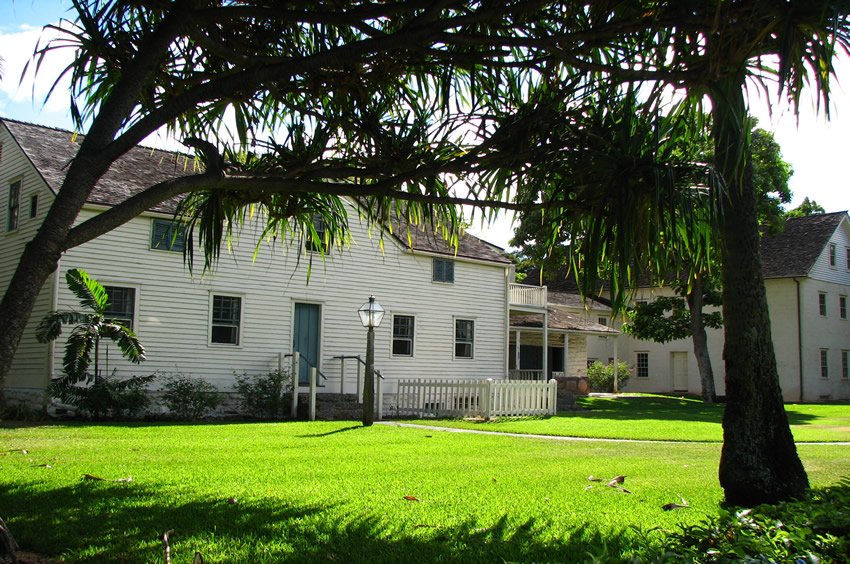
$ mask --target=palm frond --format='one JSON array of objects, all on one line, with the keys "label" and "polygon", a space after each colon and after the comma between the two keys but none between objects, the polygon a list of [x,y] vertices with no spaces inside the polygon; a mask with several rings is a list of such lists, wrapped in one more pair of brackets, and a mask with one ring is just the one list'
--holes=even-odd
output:
[{"label": "palm frond", "polygon": [[42,319],[36,331],[36,337],[39,342],[46,343],[54,340],[61,335],[63,325],[86,323],[92,322],[92,314],[74,311],[51,311]]},{"label": "palm frond", "polygon": [[81,306],[90,308],[96,315],[102,315],[108,303],[108,295],[104,287],[98,281],[94,279],[84,270],[76,268],[69,270],[66,274],[66,280],[70,291],[79,299]]}]

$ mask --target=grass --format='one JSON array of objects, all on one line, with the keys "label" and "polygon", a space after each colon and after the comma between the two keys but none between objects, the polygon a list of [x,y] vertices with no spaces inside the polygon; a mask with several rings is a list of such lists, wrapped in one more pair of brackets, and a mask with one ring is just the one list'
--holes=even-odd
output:
[{"label": "grass", "polygon": [[[702,442],[722,442],[722,404],[708,405],[697,399],[650,395],[611,397],[580,397],[576,400],[583,411],[563,412],[554,417],[534,419],[508,419],[485,422],[457,420],[429,420],[415,421],[422,424],[516,433],[597,438],[611,438],[645,440],[668,440]],[[850,405],[844,404],[788,404],[786,410],[796,442],[850,442]]]},{"label": "grass", "polygon": [[[176,563],[189,561],[196,550],[209,562],[276,561],[406,562],[581,561],[593,556],[608,562],[660,547],[663,532],[717,514],[721,493],[716,477],[719,453],[718,444],[593,443],[452,433],[380,426],[365,429],[351,422],[181,425],[89,425],[79,424],[0,428],[0,510],[23,548],[74,562],[162,561],[161,533],[172,528],[172,554]],[[799,450],[815,487],[836,483],[850,466],[850,446],[800,445]],[[586,479],[590,475],[607,478],[624,473],[630,495]],[[687,498],[691,508],[665,512],[661,506]],[[83,480],[84,473],[102,477],[104,481]]]}]

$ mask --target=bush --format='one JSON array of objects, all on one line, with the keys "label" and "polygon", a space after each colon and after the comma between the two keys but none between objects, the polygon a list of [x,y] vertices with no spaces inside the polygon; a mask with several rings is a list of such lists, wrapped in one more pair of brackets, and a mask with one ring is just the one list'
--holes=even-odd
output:
[{"label": "bush", "polygon": [[199,419],[222,404],[222,399],[215,386],[201,379],[189,377],[182,374],[177,374],[167,378],[161,390],[164,403],[168,410],[179,418],[191,420]]},{"label": "bush", "polygon": [[148,407],[150,403],[150,398],[147,392],[147,385],[155,379],[156,375],[140,376],[133,376],[124,380],[118,379],[114,376],[93,378],[91,385],[87,386],[66,383],[65,379],[54,381],[49,388],[50,395],[66,404],[73,406],[80,412],[88,415],[96,419],[100,419],[107,416],[114,417],[131,417],[137,415]]},{"label": "bush", "polygon": [[[614,363],[604,364],[596,360],[592,365],[588,367],[587,374],[590,385],[592,390],[598,392],[605,392],[612,393],[614,390]],[[629,366],[624,362],[618,363],[618,390],[622,390],[630,376]]]},{"label": "bush", "polygon": [[239,406],[243,413],[252,416],[271,418],[283,417],[287,412],[292,390],[292,374],[290,370],[277,370],[265,374],[256,376],[236,375],[236,382],[234,388],[240,397]]},{"label": "bush", "polygon": [[682,526],[680,530],[672,532],[666,539],[664,561],[711,562],[846,562],[850,552],[850,478],[843,478],[838,485],[810,491],[804,500],[785,502],[774,505],[763,505],[747,510],[721,510],[720,515],[696,525]]}]

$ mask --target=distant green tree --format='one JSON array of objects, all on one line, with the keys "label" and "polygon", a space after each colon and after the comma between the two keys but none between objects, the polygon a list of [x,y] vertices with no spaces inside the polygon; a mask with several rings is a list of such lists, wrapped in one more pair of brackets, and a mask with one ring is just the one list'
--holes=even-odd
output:
[{"label": "distant green tree", "polygon": [[827,211],[815,201],[805,197],[802,203],[798,207],[788,211],[786,214],[786,218],[802,217],[817,214],[821,214]]},{"label": "distant green tree", "polygon": [[707,403],[715,403],[716,397],[713,370],[708,352],[706,328],[720,328],[723,324],[722,314],[718,311],[703,312],[704,305],[718,307],[723,303],[716,278],[710,277],[698,277],[691,285],[680,283],[672,284],[678,296],[661,296],[650,302],[636,304],[626,315],[626,321],[622,327],[624,332],[637,338],[662,343],[691,337],[701,379],[702,399]]},{"label": "distant green tree", "polygon": [[750,148],[752,155],[753,183],[756,199],[758,222],[763,234],[774,234],[781,230],[785,220],[786,214],[782,206],[790,202],[792,198],[792,193],[788,183],[793,173],[793,167],[782,158],[780,145],[776,142],[773,133],[756,127],[757,121],[753,119],[753,127],[750,140]]}]

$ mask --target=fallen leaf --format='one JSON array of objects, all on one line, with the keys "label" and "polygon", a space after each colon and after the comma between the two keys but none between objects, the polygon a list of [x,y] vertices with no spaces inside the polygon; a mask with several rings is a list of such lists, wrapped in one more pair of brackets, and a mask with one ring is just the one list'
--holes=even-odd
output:
[{"label": "fallen leaf", "polygon": [[585,491],[592,489],[594,487],[593,485],[589,485],[584,488]]},{"label": "fallen leaf", "polygon": [[497,479],[494,477],[491,478],[492,482],[497,482]]},{"label": "fallen leaf", "polygon": [[669,511],[680,508],[687,508],[690,506],[688,505],[684,505],[676,503],[669,503],[664,505],[663,504],[662,509],[665,511]]},{"label": "fallen leaf", "polygon": [[404,499],[408,501],[414,501],[418,502],[422,501],[414,496],[406,495],[408,496],[404,496]]},{"label": "fallen leaf", "polygon": [[125,478],[120,478],[116,480],[116,482],[121,483],[129,483],[133,481],[133,480],[132,476],[129,476]]},{"label": "fallen leaf", "polygon": [[236,504],[240,503],[238,501],[235,497],[230,497],[227,499],[227,503],[232,504]]},{"label": "fallen leaf", "polygon": [[105,481],[105,479],[91,474],[87,473],[83,475],[83,479],[85,480],[100,481]]},{"label": "fallen leaf", "polygon": [[619,475],[615,477],[614,477],[607,485],[611,487],[615,487],[619,484],[620,484],[624,483],[625,479],[625,475]]},{"label": "fallen leaf", "polygon": [[42,464],[38,465],[35,465],[35,467],[42,467],[48,469],[52,468],[53,467],[49,464]]},{"label": "fallen leaf", "polygon": [[633,493],[629,490],[620,486],[614,485],[610,487],[612,487],[622,492],[628,494],[630,494]]},{"label": "fallen leaf", "polygon": [[592,475],[591,475],[587,477],[587,481],[600,482],[603,480],[600,478],[598,478]]}]

